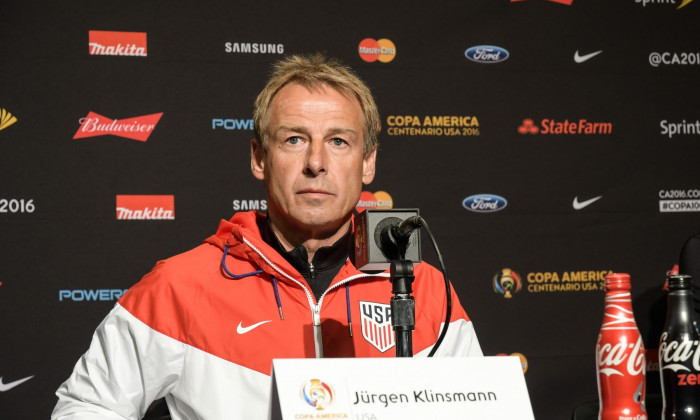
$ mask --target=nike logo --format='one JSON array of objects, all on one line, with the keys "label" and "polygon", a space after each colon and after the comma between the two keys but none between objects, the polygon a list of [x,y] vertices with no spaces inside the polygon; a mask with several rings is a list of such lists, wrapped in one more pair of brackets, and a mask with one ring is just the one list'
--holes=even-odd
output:
[{"label": "nike logo", "polygon": [[575,53],[574,57],[574,61],[577,63],[582,63],[594,57],[603,52],[603,50],[601,50],[591,53],[583,55],[579,55],[578,49]]},{"label": "nike logo", "polygon": [[239,335],[245,334],[258,327],[266,323],[271,322],[271,320],[265,320],[267,321],[262,321],[252,325],[245,327],[242,326],[242,322],[239,322],[239,323],[236,330]]},{"label": "nike logo", "polygon": [[602,198],[602,195],[580,202],[578,201],[578,197],[575,197],[573,201],[573,207],[575,210],[579,210],[584,208],[588,206],[598,200]]},{"label": "nike logo", "polygon": [[3,383],[2,378],[1,376],[0,378],[0,392],[4,392],[9,390],[33,378],[34,375],[18,380],[5,384]]}]

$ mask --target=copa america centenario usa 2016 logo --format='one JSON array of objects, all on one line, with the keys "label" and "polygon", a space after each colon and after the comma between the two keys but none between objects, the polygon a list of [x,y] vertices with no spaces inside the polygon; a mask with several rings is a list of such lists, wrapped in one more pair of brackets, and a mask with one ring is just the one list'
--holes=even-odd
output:
[{"label": "copa america centenario usa 2016 logo", "polygon": [[331,386],[318,379],[311,379],[302,385],[301,390],[301,398],[308,404],[318,410],[323,410],[332,404],[334,397],[334,392]]},{"label": "copa america centenario usa 2016 logo", "polygon": [[510,298],[522,289],[522,282],[519,275],[514,271],[508,268],[504,268],[493,277],[493,287],[495,292],[502,295],[506,298]]}]

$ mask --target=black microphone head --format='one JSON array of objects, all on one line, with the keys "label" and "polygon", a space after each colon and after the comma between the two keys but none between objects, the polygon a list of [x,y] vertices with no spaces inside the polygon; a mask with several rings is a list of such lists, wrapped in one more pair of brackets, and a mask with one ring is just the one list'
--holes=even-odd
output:
[{"label": "black microphone head", "polygon": [[374,239],[376,244],[389,261],[402,258],[396,239],[393,234],[394,228],[400,224],[403,220],[396,217],[387,217],[381,220],[380,220],[375,229],[374,234]]},{"label": "black microphone head", "polygon": [[[392,227],[413,216],[418,215],[418,209],[367,209],[355,217],[355,266],[361,271],[383,271],[389,269],[391,260],[384,253],[382,249],[382,241],[391,241],[394,234]],[[407,238],[408,245],[404,258],[418,264],[421,260],[420,237],[418,233]],[[382,238],[382,233],[385,229],[388,233]]]}]

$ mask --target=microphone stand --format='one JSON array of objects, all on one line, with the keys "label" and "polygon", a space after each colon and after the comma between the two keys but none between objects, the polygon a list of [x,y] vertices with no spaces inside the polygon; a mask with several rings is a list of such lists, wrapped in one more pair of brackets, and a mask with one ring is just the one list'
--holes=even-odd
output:
[{"label": "microphone stand", "polygon": [[[412,332],[415,328],[415,302],[413,296],[411,296],[414,277],[413,272],[413,263],[409,260],[400,259],[391,261],[390,270],[390,280],[392,284],[392,292],[395,296],[391,298],[391,312],[392,326],[395,333],[396,349],[396,357],[412,357],[413,353],[412,346]],[[400,254],[405,255],[405,251]]]}]

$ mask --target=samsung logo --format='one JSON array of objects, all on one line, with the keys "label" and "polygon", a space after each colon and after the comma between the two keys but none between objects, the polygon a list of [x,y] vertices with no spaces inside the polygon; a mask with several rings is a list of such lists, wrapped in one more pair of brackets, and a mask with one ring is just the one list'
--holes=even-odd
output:
[{"label": "samsung logo", "polygon": [[504,198],[497,195],[487,194],[478,194],[467,197],[463,200],[462,205],[468,210],[481,213],[486,213],[499,211],[503,209],[507,206],[507,200]]},{"label": "samsung logo", "polygon": [[500,47],[488,45],[482,45],[469,48],[465,51],[465,55],[469,60],[480,63],[495,63],[505,61],[509,56],[509,52],[506,50]]}]

